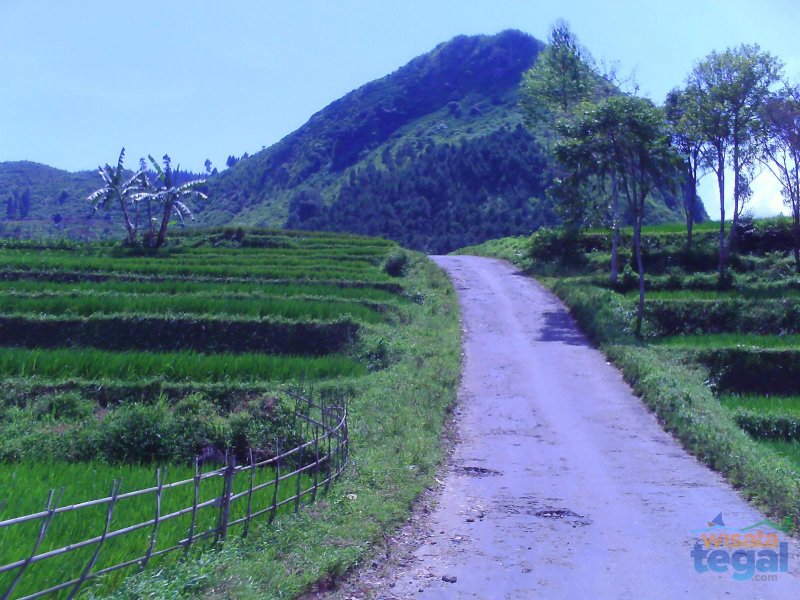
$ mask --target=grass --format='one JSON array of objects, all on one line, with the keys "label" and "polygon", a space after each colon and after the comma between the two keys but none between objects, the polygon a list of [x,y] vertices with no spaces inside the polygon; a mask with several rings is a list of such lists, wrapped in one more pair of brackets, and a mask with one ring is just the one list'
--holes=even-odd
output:
[{"label": "grass", "polygon": [[109,280],[86,282],[60,282],[31,279],[20,279],[11,281],[0,281],[0,293],[71,293],[84,294],[107,293],[132,294],[139,296],[158,294],[204,297],[231,296],[269,299],[298,297],[325,300],[351,300],[387,303],[409,301],[407,297],[381,289],[368,287],[342,287],[337,285],[293,284],[275,284],[241,281],[207,282],[171,280],[157,282]]},{"label": "grass", "polygon": [[258,526],[246,541],[229,540],[223,549],[161,571],[149,570],[127,581],[113,597],[118,599],[192,597],[295,598],[323,577],[337,577],[362,560],[372,546],[407,517],[411,503],[426,486],[430,485],[442,455],[440,440],[443,423],[453,400],[460,370],[460,332],[457,300],[450,284],[441,271],[419,255],[404,282],[407,288],[422,294],[425,301],[405,308],[406,326],[398,328],[387,325],[376,325],[374,337],[390,341],[387,350],[393,359],[388,367],[352,383],[353,395],[349,405],[351,435],[354,440],[352,464],[343,480],[332,488],[330,494],[308,510],[279,521],[275,527]]},{"label": "grass", "polygon": [[350,266],[340,261],[330,261],[326,264],[311,257],[305,260],[290,260],[264,264],[259,261],[236,261],[230,258],[224,262],[208,263],[200,258],[182,261],[184,257],[165,259],[76,256],[70,253],[53,253],[4,251],[1,256],[4,268],[32,271],[53,270],[83,270],[104,273],[128,273],[146,275],[172,276],[176,275],[191,276],[236,277],[248,278],[314,280],[357,279],[368,282],[392,281],[390,277],[371,264]]},{"label": "grass", "polygon": [[761,440],[757,443],[763,448],[783,457],[792,464],[797,471],[800,472],[800,441],[766,440]]},{"label": "grass", "polygon": [[108,379],[142,379],[160,377],[173,381],[219,382],[234,381],[252,382],[273,380],[318,379],[358,376],[366,373],[366,365],[346,356],[301,357],[255,354],[204,354],[192,352],[113,352],[82,348],[77,350],[67,349],[44,350],[40,349],[18,349],[0,348],[0,372],[4,377]]},{"label": "grass", "polygon": [[[44,510],[50,489],[63,489],[60,507],[110,495],[112,480],[119,480],[122,484],[121,493],[154,487],[156,468],[145,466],[110,466],[100,463],[83,463],[79,464],[39,462],[0,466],[0,520]],[[45,552],[59,548],[68,543],[101,535],[107,507],[103,505],[56,515],[39,552]],[[19,596],[62,582],[65,573],[79,573],[92,556],[95,546],[90,546],[32,566],[15,592]],[[144,528],[108,541],[100,554],[96,568],[101,569],[145,554],[149,545],[152,528]],[[40,522],[35,521],[0,529],[0,565],[26,558],[37,535]],[[112,522],[112,531],[152,519],[154,515],[154,494],[121,500],[115,509]],[[192,516],[188,514],[162,523],[158,531],[156,550],[167,548],[186,538]],[[164,515],[192,506],[194,494],[193,484],[165,490],[161,500],[161,510]],[[163,468],[164,484],[193,479],[194,467],[176,465]],[[195,533],[200,533],[216,526],[219,510],[211,506],[198,510]],[[125,577],[136,571],[136,566],[107,575],[95,589],[95,593],[107,593],[122,582]],[[203,479],[200,486],[200,502],[210,500],[222,494],[222,478]],[[269,507],[273,500],[274,488],[270,486],[253,495],[253,511]],[[292,496],[297,487],[296,476],[280,483],[278,502]],[[241,499],[231,504],[231,521],[246,515],[246,500]],[[274,481],[274,469],[257,469],[254,485]],[[245,472],[234,479],[234,493],[246,491],[249,485],[249,475]],[[156,561],[152,565],[162,568],[177,561],[182,552]],[[12,574],[0,574],[0,590],[11,584]],[[306,490],[314,481],[305,475],[301,484]],[[4,495],[6,491],[23,488],[25,493]],[[289,504],[281,508],[280,514],[290,513],[293,507]]]},{"label": "grass", "polygon": [[732,410],[741,408],[748,409],[752,409],[762,413],[777,414],[788,414],[800,415],[800,396],[764,396],[742,395],[724,395],[719,400],[722,406]]},{"label": "grass", "polygon": [[34,314],[84,316],[138,314],[159,315],[178,314],[240,316],[251,317],[280,317],[285,319],[332,320],[346,316],[368,323],[377,323],[383,319],[383,315],[372,307],[351,300],[315,299],[298,297],[288,298],[215,297],[163,294],[97,293],[79,292],[26,294],[16,293],[0,293],[0,314]]},{"label": "grass", "polygon": [[[193,552],[187,561],[175,556],[132,578],[107,577],[85,596],[171,598],[178,596],[294,597],[318,580],[339,573],[357,563],[389,529],[404,520],[414,499],[431,481],[441,455],[440,435],[458,380],[460,353],[457,301],[447,278],[422,255],[414,255],[406,277],[391,278],[382,270],[385,257],[397,247],[390,242],[354,236],[245,230],[241,235],[234,229],[179,236],[178,242],[155,255],[104,244],[0,243],[0,311],[58,325],[64,317],[98,315],[92,322],[106,323],[107,315],[156,315],[172,321],[203,322],[235,316],[242,322],[263,316],[297,320],[304,326],[348,314],[365,324],[347,347],[347,355],[329,354],[315,358],[281,355],[103,351],[90,348],[45,350],[0,347],[0,375],[3,379],[0,435],[27,440],[42,452],[4,455],[23,462],[0,465],[0,495],[13,500],[0,508],[0,517],[41,509],[49,489],[67,481],[69,498],[108,495],[112,478],[123,477],[125,489],[152,484],[154,465],[108,465],[88,459],[131,460],[123,441],[159,431],[169,448],[183,426],[192,428],[184,444],[191,454],[195,440],[245,433],[244,447],[286,426],[278,415],[260,429],[261,409],[285,385],[302,377],[317,387],[345,393],[349,399],[352,462],[343,481],[306,511],[281,517],[273,527],[255,522],[246,541],[233,534],[222,547]],[[30,591],[74,575],[89,556],[84,551],[64,562],[43,562],[23,580]],[[55,547],[94,533],[102,520],[101,509],[77,519],[59,518],[46,543]],[[143,532],[110,545],[101,555],[100,567],[141,553],[150,538]],[[21,555],[30,536],[0,531],[0,564]],[[154,505],[145,501],[119,509],[114,526],[150,517]],[[158,548],[186,533],[186,522],[167,526],[159,533]],[[149,454],[143,460],[180,461],[183,453]],[[185,501],[179,492],[165,495],[164,511]],[[169,479],[185,477],[186,466],[169,466]],[[118,445],[106,445],[127,422],[137,424],[119,434]],[[84,463],[57,462],[55,455]],[[202,497],[219,495],[209,488]]]},{"label": "grass", "polygon": [[724,334],[683,335],[657,338],[650,341],[653,345],[665,347],[684,348],[701,350],[740,347],[748,347],[768,349],[800,349],[800,335],[787,335],[783,336],[773,335],[759,335],[726,333]]}]

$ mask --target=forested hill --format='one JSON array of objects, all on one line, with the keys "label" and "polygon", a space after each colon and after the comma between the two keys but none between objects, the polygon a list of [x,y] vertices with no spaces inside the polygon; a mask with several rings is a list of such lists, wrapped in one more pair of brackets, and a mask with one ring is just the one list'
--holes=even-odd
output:
[{"label": "forested hill", "polygon": [[86,200],[87,195],[99,186],[100,179],[96,173],[89,171],[72,173],[29,161],[0,162],[0,236],[31,237],[65,234],[80,238],[105,237],[113,232],[112,214],[98,215],[92,219],[87,219],[92,208]]},{"label": "forested hill", "polygon": [[[242,160],[229,159],[231,167],[207,179],[208,200],[192,206],[199,225],[240,224],[341,231],[383,236],[427,252],[443,252],[496,237],[528,233],[541,226],[557,223],[556,211],[546,197],[546,155],[524,124],[516,99],[521,76],[534,62],[544,44],[522,32],[510,30],[491,36],[460,36],[415,59],[393,73],[349,93],[311,117],[306,124],[276,144]],[[101,183],[92,172],[68,173],[33,163],[0,163],[0,196],[7,210],[0,223],[0,235],[23,235],[29,237],[51,233],[88,238],[123,234],[117,209],[87,219],[86,195]],[[649,207],[648,222],[683,220],[678,203],[657,201]]]},{"label": "forested hill", "polygon": [[[519,234],[556,222],[555,210],[545,199],[545,155],[531,133],[526,129],[516,100],[520,76],[533,64],[544,44],[521,32],[511,30],[492,36],[461,36],[443,44],[391,74],[351,92],[314,115],[308,123],[273,146],[243,160],[210,181],[209,200],[200,212],[200,221],[211,225],[231,222],[353,232],[384,236],[429,252],[443,252],[495,237]],[[650,222],[682,219],[679,208],[658,204],[651,212]]]}]

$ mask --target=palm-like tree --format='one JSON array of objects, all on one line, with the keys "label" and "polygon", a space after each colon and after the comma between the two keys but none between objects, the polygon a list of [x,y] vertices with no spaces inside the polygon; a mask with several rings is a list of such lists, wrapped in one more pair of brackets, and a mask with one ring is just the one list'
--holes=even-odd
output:
[{"label": "palm-like tree", "polygon": [[118,202],[122,210],[129,243],[136,244],[137,238],[137,224],[132,221],[128,208],[128,204],[134,201],[136,195],[142,191],[144,171],[139,171],[126,179],[124,165],[125,149],[122,148],[115,168],[107,164],[103,167],[98,167],[98,172],[104,183],[103,187],[97,190],[88,196],[87,200],[94,203],[92,214],[102,207],[108,210],[113,202]]},{"label": "palm-like tree", "polygon": [[150,244],[156,248],[161,247],[166,239],[167,228],[173,213],[177,216],[181,223],[185,223],[185,217],[194,218],[184,200],[194,197],[203,199],[207,196],[194,187],[204,184],[206,180],[196,180],[180,185],[175,184],[174,172],[171,166],[171,158],[165,154],[163,158],[164,167],[162,168],[152,156],[148,156],[156,175],[156,184],[147,182],[147,189],[134,194],[132,197],[135,202],[148,201],[148,213],[151,203],[163,204],[163,212],[157,238],[153,240],[151,224]]}]

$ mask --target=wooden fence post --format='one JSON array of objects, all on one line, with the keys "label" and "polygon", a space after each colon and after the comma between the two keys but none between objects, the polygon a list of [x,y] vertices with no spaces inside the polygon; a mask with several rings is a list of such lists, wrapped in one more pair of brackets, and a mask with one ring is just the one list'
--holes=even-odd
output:
[{"label": "wooden fence post", "polygon": [[92,557],[87,564],[78,580],[68,596],[68,600],[72,600],[77,594],[93,568],[99,556],[102,547],[110,528],[114,509],[121,486],[121,481],[114,480],[112,485],[111,498],[108,508],[103,532]]},{"label": "wooden fence post", "polygon": [[235,474],[235,455],[230,454],[226,462],[226,466],[223,475],[223,492],[220,501],[220,513],[217,531],[215,538],[215,543],[226,538],[230,511],[230,500],[232,493],[233,481]]},{"label": "wooden fence post", "polygon": [[280,470],[281,458],[279,441],[276,437],[275,448],[276,446],[275,477],[273,487],[274,487],[273,494],[272,511],[271,511],[268,523],[271,524],[274,520],[276,515],[278,499],[278,493],[280,481]]},{"label": "wooden fence post", "polygon": [[154,523],[149,546],[146,554],[143,560],[142,559],[140,570],[144,570],[146,567],[155,548],[157,537],[157,533],[161,512],[161,501],[163,485],[163,481],[161,469],[159,468],[156,472],[156,480],[157,484],[156,497],[156,502]]},{"label": "wooden fence post", "polygon": [[199,457],[195,457],[195,473],[193,481],[194,485],[194,495],[191,515],[191,519],[189,531],[184,551],[185,555],[188,555],[191,546],[194,540],[194,533],[196,525],[197,507],[199,502],[200,490],[200,476]]},{"label": "wooden fence post", "polygon": [[245,522],[242,537],[246,537],[249,531],[249,528],[252,515],[252,504],[253,492],[256,468],[252,448],[248,449],[250,464],[250,474],[247,510]]},{"label": "wooden fence post", "polygon": [[55,490],[50,491],[46,507],[47,515],[43,517],[42,522],[38,536],[31,553],[26,560],[24,564],[20,566],[16,576],[10,586],[2,597],[2,600],[8,600],[27,569],[42,543],[60,501],[63,496],[64,488],[62,487],[54,501]]},{"label": "wooden fence post", "polygon": [[319,477],[319,431],[316,425],[314,427],[314,479],[312,495],[311,499],[311,503],[315,502],[317,494],[318,483]]}]

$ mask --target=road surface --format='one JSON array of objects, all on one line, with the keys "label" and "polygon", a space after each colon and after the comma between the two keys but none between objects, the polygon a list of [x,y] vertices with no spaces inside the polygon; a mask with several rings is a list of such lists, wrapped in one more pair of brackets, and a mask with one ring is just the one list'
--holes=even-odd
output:
[{"label": "road surface", "polygon": [[[563,304],[550,293],[503,261],[467,256],[433,257],[450,275],[458,292],[463,318],[465,363],[459,396],[458,441],[435,507],[418,533],[412,561],[386,578],[373,594],[380,598],[583,599],[800,598],[800,558],[796,541],[788,539],[788,572],[778,574],[776,581],[735,580],[732,565],[723,572],[697,572],[692,552],[702,529],[721,512],[726,525],[743,528],[765,518],[740,498],[723,479],[686,453],[661,427],[599,351],[593,349],[574,324]],[[747,555],[739,567],[747,573]]]}]

